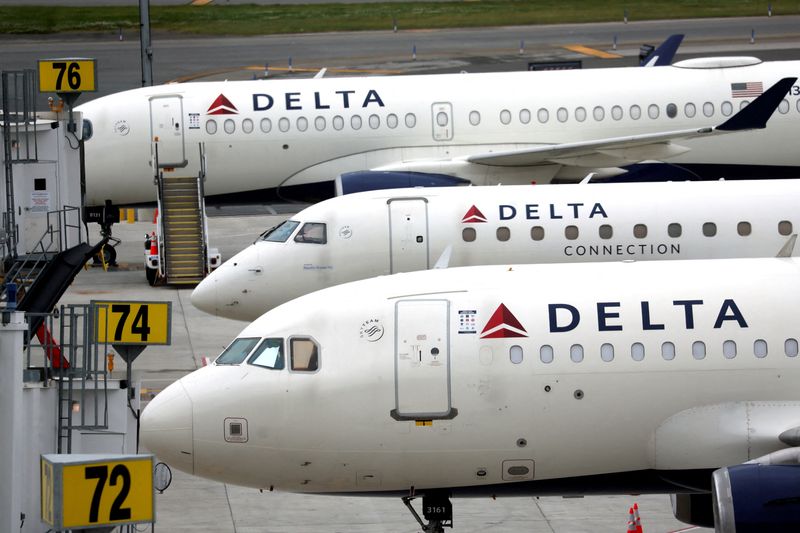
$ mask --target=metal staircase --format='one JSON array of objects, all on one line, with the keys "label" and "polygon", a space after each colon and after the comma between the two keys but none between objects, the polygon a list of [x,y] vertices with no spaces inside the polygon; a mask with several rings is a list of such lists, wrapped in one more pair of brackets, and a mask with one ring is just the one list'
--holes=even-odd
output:
[{"label": "metal staircase", "polygon": [[197,284],[204,278],[208,270],[208,255],[203,182],[205,178],[205,157],[203,145],[199,145],[199,171],[197,176],[166,176],[158,163],[158,143],[154,151],[157,171],[156,182],[158,189],[159,223],[159,274],[167,284]]},{"label": "metal staircase", "polygon": [[205,252],[204,223],[201,213],[202,199],[200,193],[200,177],[161,177],[161,207],[160,214],[164,231],[163,251],[165,276],[169,284],[198,284],[205,276],[205,267],[206,263]]}]

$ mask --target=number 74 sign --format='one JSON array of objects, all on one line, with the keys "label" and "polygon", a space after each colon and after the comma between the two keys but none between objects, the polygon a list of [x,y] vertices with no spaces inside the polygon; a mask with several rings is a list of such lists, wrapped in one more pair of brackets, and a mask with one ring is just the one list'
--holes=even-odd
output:
[{"label": "number 74 sign", "polygon": [[91,301],[96,310],[95,329],[95,340],[99,343],[107,343],[117,345],[171,345],[171,302],[110,301]]}]

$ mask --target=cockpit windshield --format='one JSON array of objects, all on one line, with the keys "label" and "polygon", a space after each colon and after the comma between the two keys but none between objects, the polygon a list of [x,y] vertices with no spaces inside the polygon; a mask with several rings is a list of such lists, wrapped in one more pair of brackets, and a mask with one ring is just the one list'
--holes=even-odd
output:
[{"label": "cockpit windshield", "polygon": [[299,226],[299,222],[291,220],[287,220],[261,234],[260,240],[272,242],[286,242],[295,229]]},{"label": "cockpit windshield", "polygon": [[215,365],[236,365],[241,363],[247,356],[260,339],[258,338],[236,338],[215,361]]}]

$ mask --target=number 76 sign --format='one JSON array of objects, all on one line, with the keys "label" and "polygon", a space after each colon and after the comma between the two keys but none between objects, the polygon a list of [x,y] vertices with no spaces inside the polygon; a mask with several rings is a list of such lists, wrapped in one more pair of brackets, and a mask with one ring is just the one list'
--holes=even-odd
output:
[{"label": "number 76 sign", "polygon": [[96,310],[95,321],[95,340],[99,343],[107,343],[117,345],[171,345],[171,302],[117,301],[91,301]]}]

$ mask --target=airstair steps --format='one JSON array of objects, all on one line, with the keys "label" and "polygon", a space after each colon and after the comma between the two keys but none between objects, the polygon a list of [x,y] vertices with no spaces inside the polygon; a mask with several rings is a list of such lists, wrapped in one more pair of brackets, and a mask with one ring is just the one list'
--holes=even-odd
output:
[{"label": "airstair steps", "polygon": [[167,283],[174,284],[197,284],[205,277],[205,262],[202,212],[198,177],[163,177],[161,205],[161,214],[164,231],[164,264]]}]

